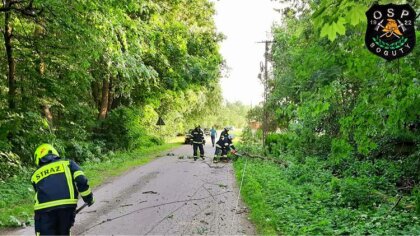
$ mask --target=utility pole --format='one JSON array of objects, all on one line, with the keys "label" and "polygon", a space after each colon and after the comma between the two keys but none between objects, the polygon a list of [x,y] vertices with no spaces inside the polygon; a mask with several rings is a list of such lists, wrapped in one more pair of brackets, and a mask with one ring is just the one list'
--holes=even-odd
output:
[{"label": "utility pole", "polygon": [[276,41],[264,40],[266,41],[261,41],[256,43],[263,43],[265,44],[265,48],[264,59],[265,60],[264,65],[262,65],[263,63],[260,64],[260,68],[262,73],[264,70],[264,76],[263,80],[261,77],[264,87],[264,95],[263,116],[263,147],[265,147],[266,143],[265,139],[266,140],[268,129],[268,112],[267,108],[268,92],[268,65],[269,45],[270,43],[274,43]]}]

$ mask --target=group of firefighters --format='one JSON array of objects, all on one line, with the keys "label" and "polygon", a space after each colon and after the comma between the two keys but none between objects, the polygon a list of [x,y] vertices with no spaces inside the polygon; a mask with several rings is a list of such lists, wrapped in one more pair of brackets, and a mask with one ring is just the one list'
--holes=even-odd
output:
[{"label": "group of firefighters", "polygon": [[[61,159],[56,149],[51,144],[42,144],[35,150],[34,157],[34,162],[37,168],[30,179],[35,190],[34,204],[35,218],[35,229],[36,235],[70,235],[70,229],[73,225],[75,220],[77,203],[79,195],[81,196],[86,205],[91,206],[94,202],[94,198],[91,189],[88,184],[88,181],[80,167],[74,161],[70,160]],[[213,127],[210,132],[213,147],[216,146],[214,162],[218,162],[220,158],[227,158],[228,151],[237,152],[232,143],[232,136],[228,134],[230,129],[226,128],[221,132],[219,140],[215,143],[217,132]],[[191,132],[194,155],[194,160],[198,160],[198,148],[200,151],[200,157],[204,160],[204,149],[205,139],[203,130],[198,126]]]},{"label": "group of firefighters", "polygon": [[[215,154],[213,162],[217,163],[222,159],[227,161],[227,155],[231,150],[235,155],[236,149],[232,142],[233,137],[229,133],[229,128],[225,127],[221,133],[217,142],[215,142],[217,134],[216,129],[215,131],[214,126],[210,131],[211,138],[213,148],[216,144]],[[205,136],[203,131],[199,125],[198,125],[192,130],[191,134],[192,138],[191,139],[191,143],[193,146],[193,157],[195,161],[198,159],[198,148],[200,152],[200,158],[204,160],[204,154]]]}]

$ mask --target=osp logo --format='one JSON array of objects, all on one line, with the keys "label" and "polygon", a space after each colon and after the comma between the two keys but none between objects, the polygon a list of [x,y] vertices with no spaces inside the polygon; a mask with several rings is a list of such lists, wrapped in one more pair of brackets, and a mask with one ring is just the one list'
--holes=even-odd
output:
[{"label": "osp logo", "polygon": [[416,38],[415,33],[415,26],[414,28],[416,14],[412,7],[408,4],[400,5],[391,4],[383,5],[374,4],[366,13],[367,19],[368,21],[365,39],[365,43],[368,49],[373,53],[389,61],[406,55],[412,51],[415,45]]}]

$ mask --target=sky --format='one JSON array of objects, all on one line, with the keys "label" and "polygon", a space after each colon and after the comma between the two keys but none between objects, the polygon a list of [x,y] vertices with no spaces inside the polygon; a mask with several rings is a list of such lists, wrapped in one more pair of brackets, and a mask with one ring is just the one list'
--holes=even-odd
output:
[{"label": "sky", "polygon": [[229,68],[228,74],[228,78],[221,78],[221,85],[223,93],[223,97],[230,102],[239,101],[247,105],[258,105],[263,99],[263,86],[257,77],[260,70],[260,62],[264,61],[264,56],[265,44],[256,42],[270,39],[271,26],[275,22],[279,23],[281,15],[273,9],[279,7],[279,3],[268,0],[212,0],[215,4],[216,10],[215,21],[218,32],[222,33],[227,37],[221,44],[221,53],[226,61]]}]

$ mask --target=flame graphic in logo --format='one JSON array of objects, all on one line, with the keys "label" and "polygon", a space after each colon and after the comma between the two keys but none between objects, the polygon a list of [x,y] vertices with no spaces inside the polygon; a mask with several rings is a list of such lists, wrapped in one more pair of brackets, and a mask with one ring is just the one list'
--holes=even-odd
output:
[{"label": "flame graphic in logo", "polygon": [[390,37],[394,35],[395,36],[398,38],[399,38],[399,36],[403,35],[400,31],[397,22],[393,19],[387,19],[387,21],[388,21],[386,25],[383,29],[382,31],[385,32],[381,37],[385,36],[389,38]]}]

